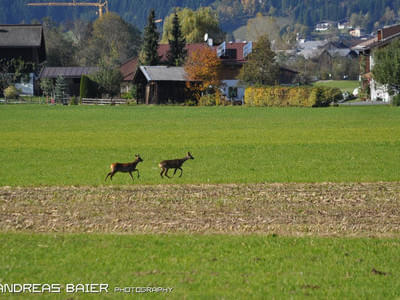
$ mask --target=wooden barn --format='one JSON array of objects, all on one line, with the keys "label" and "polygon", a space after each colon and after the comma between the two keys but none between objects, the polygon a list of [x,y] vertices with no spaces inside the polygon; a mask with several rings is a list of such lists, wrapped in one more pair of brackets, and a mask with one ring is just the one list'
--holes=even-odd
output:
[{"label": "wooden barn", "polygon": [[5,59],[21,59],[24,61],[38,64],[46,60],[45,42],[42,25],[38,24],[39,25],[0,25],[0,58]]},{"label": "wooden barn", "polygon": [[186,83],[190,81],[186,78],[186,73],[183,67],[155,66],[140,66],[136,71],[132,81],[137,87],[137,99],[139,103],[152,104],[183,103],[192,96],[186,87]]}]

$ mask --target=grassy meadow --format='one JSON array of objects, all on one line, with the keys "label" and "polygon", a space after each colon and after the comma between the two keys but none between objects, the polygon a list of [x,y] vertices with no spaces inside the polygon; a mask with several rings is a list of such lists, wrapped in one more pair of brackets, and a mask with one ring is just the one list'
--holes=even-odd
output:
[{"label": "grassy meadow", "polygon": [[323,81],[318,81],[314,83],[314,85],[318,85],[330,87],[335,87],[339,88],[343,91],[346,91],[350,93],[353,93],[354,89],[359,88],[360,86],[360,82],[357,80],[325,80]]},{"label": "grassy meadow", "polygon": [[[147,107],[143,106],[97,107],[74,106],[68,107],[56,106],[10,105],[0,107],[0,135],[2,142],[0,146],[0,176],[2,185],[17,186],[58,185],[103,185],[111,163],[133,161],[135,153],[140,153],[145,162],[138,165],[142,177],[134,182],[140,184],[181,183],[248,183],[271,182],[357,182],[400,181],[400,160],[394,158],[400,157],[400,110],[393,107],[330,108],[318,109],[289,108],[205,107]],[[160,179],[158,161],[182,157],[190,150],[195,159],[185,163],[183,177],[170,179]],[[126,174],[115,174],[112,184],[132,184],[131,178]]]},{"label": "grassy meadow", "polygon": [[147,296],[151,298],[196,299],[295,299],[304,298],[325,299],[394,299],[400,296],[400,283],[398,276],[400,269],[400,260],[398,254],[400,244],[399,240],[382,239],[336,238],[304,238],[268,236],[182,235],[69,235],[57,234],[35,235],[20,234],[16,235],[0,234],[0,252],[7,255],[0,255],[0,277],[7,282],[75,283],[109,283],[109,293],[97,294],[49,294],[58,299],[72,299],[93,298],[110,299],[121,298],[130,299],[141,295],[135,294],[114,293],[115,287],[172,287],[173,291],[168,294],[152,294]]},{"label": "grassy meadow", "polygon": [[[395,299],[400,297],[399,225],[400,137],[400,108],[387,106],[371,107],[289,108],[142,106],[80,106],[0,105],[0,254],[0,285],[6,283],[108,283],[111,289],[109,294],[6,294],[8,299],[54,298],[59,299],[113,299],[138,297],[184,299],[304,299],[365,299],[376,298]],[[104,180],[111,163],[132,161],[138,152],[145,161],[138,165],[141,177],[133,182],[127,174],[116,174],[112,182]],[[161,160],[183,157],[189,150],[196,159],[184,163],[182,177],[160,179],[158,164]],[[171,294],[114,294],[114,287],[173,287]]]}]

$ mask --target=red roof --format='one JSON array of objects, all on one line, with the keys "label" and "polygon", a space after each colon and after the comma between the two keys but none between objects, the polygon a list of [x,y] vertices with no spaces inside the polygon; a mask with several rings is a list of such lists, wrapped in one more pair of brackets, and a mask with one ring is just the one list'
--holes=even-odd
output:
[{"label": "red roof", "polygon": [[124,79],[122,80],[126,81],[130,81],[133,80],[134,74],[136,70],[138,63],[138,57],[127,60],[120,68],[120,70],[122,74]]}]

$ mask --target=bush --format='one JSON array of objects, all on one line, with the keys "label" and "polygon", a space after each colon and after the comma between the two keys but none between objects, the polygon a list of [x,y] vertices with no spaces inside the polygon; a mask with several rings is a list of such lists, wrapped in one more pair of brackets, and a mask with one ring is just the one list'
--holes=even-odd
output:
[{"label": "bush", "polygon": [[87,76],[86,75],[82,75],[81,77],[80,90],[80,98],[95,98],[99,95],[97,83],[92,80]]},{"label": "bush", "polygon": [[396,94],[398,95],[393,96],[392,101],[392,105],[395,106],[400,106],[400,94]]},{"label": "bush", "polygon": [[79,103],[79,98],[74,96],[70,98],[70,105],[78,105]]},{"label": "bush", "polygon": [[339,88],[321,87],[311,87],[307,86],[295,87],[271,86],[273,87],[250,87],[245,90],[245,104],[252,106],[272,106],[285,107],[289,106],[310,107],[319,107],[328,106],[332,103],[342,99],[342,94]]},{"label": "bush", "polygon": [[216,99],[215,95],[211,94],[209,94],[201,96],[198,102],[198,105],[201,106],[211,106],[216,105]]},{"label": "bush", "polygon": [[13,84],[5,89],[3,93],[4,93],[5,98],[12,99],[17,99],[19,97],[20,93],[20,92]]}]

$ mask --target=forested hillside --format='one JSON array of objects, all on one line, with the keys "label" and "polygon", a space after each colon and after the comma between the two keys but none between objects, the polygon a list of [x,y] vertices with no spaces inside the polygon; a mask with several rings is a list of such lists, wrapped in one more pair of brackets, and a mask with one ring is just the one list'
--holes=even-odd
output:
[{"label": "forested hillside", "polygon": [[[225,31],[230,32],[247,23],[248,19],[253,17],[258,13],[271,16],[288,17],[295,23],[312,26],[317,22],[323,20],[330,20],[335,21],[347,18],[370,31],[379,26],[390,24],[398,21],[400,14],[400,0],[145,0],[109,0],[111,10],[121,15],[123,19],[137,26],[140,30],[144,27],[147,16],[151,8],[156,8],[156,18],[163,18],[171,13],[174,7],[185,7],[196,9],[201,6],[210,6],[219,13],[221,25]],[[63,22],[76,19],[92,20],[96,18],[96,8],[89,8],[29,7],[25,5],[29,2],[47,2],[44,0],[0,0],[0,23],[29,23],[33,20],[40,20],[47,15],[57,22]],[[92,2],[95,0],[79,0],[83,2]],[[73,1],[71,0],[52,0],[56,1]]]}]

